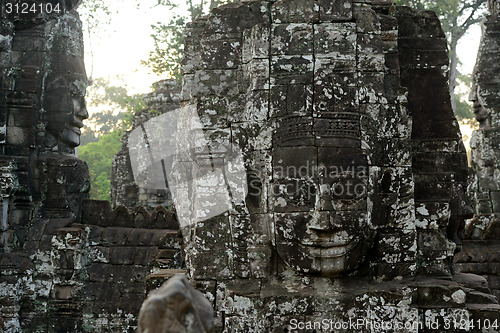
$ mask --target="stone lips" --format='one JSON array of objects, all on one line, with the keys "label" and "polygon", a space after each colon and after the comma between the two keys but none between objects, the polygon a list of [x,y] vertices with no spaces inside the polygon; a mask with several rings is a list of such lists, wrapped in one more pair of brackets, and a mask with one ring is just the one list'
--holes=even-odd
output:
[{"label": "stone lips", "polygon": [[[387,145],[374,141],[375,131],[367,127],[367,117],[361,111],[368,107],[386,108],[388,104],[393,105],[399,115],[403,112],[397,100],[405,100],[398,90],[389,97],[384,84],[384,67],[379,65],[385,58],[378,19],[371,8],[360,6],[355,13],[360,23],[344,22],[353,18],[353,4],[343,7],[343,17],[322,20],[315,11],[321,9],[312,2],[304,3],[283,1],[273,5],[267,3],[232,4],[214,11],[211,17],[200,20],[197,24],[206,26],[203,37],[185,41],[189,45],[201,44],[196,48],[188,48],[188,54],[185,58],[183,93],[181,97],[185,102],[198,105],[200,99],[237,97],[232,100],[242,100],[241,107],[227,117],[228,124],[216,121],[216,126],[207,126],[206,130],[226,130],[229,124],[231,132],[234,124],[244,123],[254,127],[249,118],[254,118],[262,123],[258,129],[262,132],[252,139],[253,133],[246,133],[246,142],[259,140],[259,148],[241,144],[247,170],[252,168],[254,156],[264,160],[273,156],[286,156],[294,148],[303,148],[303,155],[297,155],[308,160],[315,161],[330,148],[342,151],[356,150],[372,163],[369,167],[379,165],[368,148],[388,149]],[[253,174],[264,177],[258,183],[262,190],[251,192],[258,194],[262,212],[293,212],[295,206],[301,211],[314,210],[316,200],[308,195],[304,197],[302,189],[319,187],[319,179],[290,179],[272,183],[266,180],[267,173],[272,171],[279,159],[273,159],[273,165],[267,171]],[[230,68],[224,65],[215,55],[210,59],[200,54],[201,60],[197,63],[188,59],[198,59],[197,51],[210,48],[213,38],[212,33],[226,31],[237,31],[243,27],[223,16],[224,10],[238,15],[259,6],[260,12],[254,18],[254,27],[245,20],[245,26],[249,33],[245,33],[242,41],[234,40],[234,45],[241,45],[241,60],[232,59]],[[212,74],[223,73],[225,81],[237,76],[232,74],[238,66],[244,67],[248,77],[243,77],[237,81],[241,91],[231,90],[226,82],[220,82],[221,76],[211,81]],[[301,183],[297,190],[281,197],[275,190],[297,181]],[[328,210],[337,205],[323,192],[317,208]],[[340,162],[328,157],[320,162],[331,167]],[[272,130],[272,141],[265,140],[262,129]],[[197,113],[203,117],[214,110],[199,108]],[[354,205],[355,209],[367,210],[368,205],[361,202]],[[258,44],[257,40],[270,40],[270,47]],[[349,210],[350,201],[343,198],[343,209]],[[402,131],[410,132],[407,122],[401,124]],[[372,184],[366,181],[367,192],[373,193]],[[303,16],[294,16],[297,9],[309,15]],[[356,166],[357,161],[347,160],[347,164]],[[186,34],[191,37],[199,32],[194,30]],[[238,139],[229,137],[230,142],[243,142]],[[218,109],[215,116],[226,117]],[[365,222],[370,225],[370,213]],[[295,167],[299,168],[304,163],[298,162]],[[388,9],[381,2],[376,5]],[[331,15],[333,8],[324,13]],[[233,50],[236,57],[240,50]],[[269,59],[267,66],[263,59]],[[259,96],[257,103],[253,96]],[[268,17],[260,15],[268,12]],[[339,158],[343,153],[335,153]]]},{"label": "stone lips", "polygon": [[[204,130],[229,132],[229,141],[240,145],[250,179],[260,190],[250,190],[251,197],[245,201],[249,214],[241,207],[184,231],[190,276],[199,281],[232,281],[223,298],[233,305],[237,298],[232,294],[244,284],[248,293],[243,299],[251,304],[242,311],[266,313],[261,303],[270,279],[278,281],[268,291],[293,303],[290,290],[306,290],[310,285],[292,282],[289,277],[302,281],[321,281],[321,275],[344,281],[346,275],[355,280],[363,276],[379,281],[433,274],[451,274],[451,260],[467,209],[464,193],[467,173],[466,157],[451,107],[446,79],[448,60],[445,36],[435,14],[393,6],[389,1],[278,1],[273,3],[254,1],[223,6],[190,25],[186,35],[186,55],[183,62],[183,102],[197,105],[200,119],[211,117]],[[320,176],[310,172],[304,177],[294,177],[288,166],[297,171],[305,165],[315,168],[334,166],[344,163],[351,166],[365,165],[366,200],[351,201],[346,197],[338,205],[324,187],[320,190]],[[225,312],[224,326],[240,331],[262,328],[258,315],[252,315],[255,321],[240,319],[241,309],[234,308],[231,317],[228,305]],[[235,47],[222,57],[209,50],[218,49],[215,39],[229,39]],[[265,327],[269,330],[286,324],[286,310],[274,322]],[[312,318],[322,311],[319,306],[308,312]],[[322,297],[311,290],[311,304]],[[331,298],[343,304],[347,301],[336,294]],[[352,219],[336,218],[340,213],[351,214]],[[364,163],[347,152],[366,157]],[[274,288],[281,284],[286,285],[281,293]],[[335,313],[332,306],[322,314]],[[211,287],[209,293],[223,292]],[[218,260],[212,266],[210,257]],[[221,237],[212,237],[217,230]],[[252,282],[261,287],[251,288]],[[319,217],[312,223],[315,213]]]}]

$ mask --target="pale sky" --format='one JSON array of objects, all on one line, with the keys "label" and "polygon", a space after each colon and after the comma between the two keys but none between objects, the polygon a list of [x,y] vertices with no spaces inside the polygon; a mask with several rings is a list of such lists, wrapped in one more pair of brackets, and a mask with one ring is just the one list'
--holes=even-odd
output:
[{"label": "pale sky", "polygon": [[[114,77],[119,76],[123,79],[130,94],[135,93],[146,93],[150,91],[151,84],[166,77],[160,77],[154,74],[148,74],[151,70],[141,65],[141,60],[147,60],[150,51],[154,48],[151,25],[158,22],[167,22],[172,15],[165,7],[159,7],[148,9],[158,0],[140,0],[141,8],[137,9],[137,2],[128,0],[117,0],[110,2],[112,14],[111,24],[97,35],[85,36],[87,74],[95,78],[102,77],[109,78],[112,83],[120,84],[119,80],[113,82]],[[460,40],[458,55],[463,64],[462,72],[471,73],[473,69],[480,37],[480,27],[476,26],[470,29],[469,33]],[[94,52],[92,57],[90,51]]]},{"label": "pale sky", "polygon": [[141,0],[141,6],[138,10],[136,1],[122,0],[120,1],[113,1],[109,4],[112,14],[110,25],[105,27],[100,33],[89,36],[84,31],[85,47],[85,59],[88,76],[95,78],[104,77],[110,79],[113,84],[113,77],[120,76],[126,84],[130,94],[135,93],[145,93],[150,91],[151,84],[163,78],[151,73],[150,69],[140,64],[142,60],[146,60],[149,54],[154,48],[151,25],[160,22],[167,22],[172,15],[165,7],[157,7],[153,9],[149,9],[157,0]]}]

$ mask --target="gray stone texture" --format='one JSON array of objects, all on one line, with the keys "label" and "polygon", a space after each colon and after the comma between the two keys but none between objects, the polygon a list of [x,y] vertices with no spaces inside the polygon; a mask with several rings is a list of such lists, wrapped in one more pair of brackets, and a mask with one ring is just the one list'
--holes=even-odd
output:
[{"label": "gray stone texture", "polygon": [[[80,130],[87,115],[84,98],[87,81],[83,64],[83,41],[80,21],[75,8],[77,1],[59,2],[62,12],[58,15],[7,16],[1,18],[0,41],[0,76],[2,80],[0,88],[0,247],[0,332],[133,332],[137,327],[138,312],[147,292],[174,273],[182,271],[183,261],[178,222],[172,212],[161,206],[149,211],[139,207],[130,210],[119,205],[112,211],[109,202],[88,200],[90,177],[87,165],[73,155],[79,143]],[[167,109],[169,101],[155,95],[149,97],[149,106],[164,102]]]},{"label": "gray stone texture", "polygon": [[[74,8],[78,1],[66,1],[61,16],[2,17],[0,36],[0,179],[0,272],[0,328],[9,332],[134,332],[138,327],[138,312],[147,294],[177,273],[187,272],[195,288],[203,292],[215,310],[215,332],[283,332],[293,320],[341,323],[351,320],[426,323],[465,319],[498,319],[498,262],[495,239],[480,239],[466,247],[456,267],[452,265],[453,254],[459,245],[464,219],[470,215],[465,195],[467,168],[465,153],[450,105],[446,77],[448,61],[445,37],[435,14],[393,6],[391,1],[372,0],[253,0],[220,6],[187,26],[182,91],[169,80],[158,83],[155,92],[146,98],[147,109],[135,116],[135,129],[140,127],[156,113],[165,114],[181,106],[197,112],[181,114],[180,124],[185,136],[177,143],[196,155],[197,168],[189,168],[189,161],[181,160],[179,172],[202,186],[180,188],[175,211],[171,208],[167,191],[160,192],[132,182],[127,146],[118,154],[113,167],[113,207],[106,201],[88,200],[89,174],[87,166],[73,155],[79,143],[79,130],[86,115],[84,97],[87,80],[83,67],[81,23]],[[229,160],[224,176],[237,191],[230,192],[230,209],[209,219],[199,218],[227,189],[218,183],[203,182],[203,177]],[[488,205],[494,214],[496,192],[483,182],[477,193],[476,213]],[[236,184],[237,164],[231,158],[240,153],[245,170],[244,184]],[[488,134],[497,121],[492,111],[479,132]],[[192,146],[201,128],[208,139],[207,147]],[[490,28],[496,29],[497,2],[491,1]],[[496,81],[480,75],[480,64],[475,78],[483,88]],[[189,314],[183,324],[189,326],[191,309],[172,306]],[[246,197],[238,198],[242,185],[249,185]],[[482,53],[486,55],[495,44],[485,44]],[[353,331],[370,332],[375,329],[365,326]],[[173,288],[176,296],[183,288]],[[454,267],[466,273],[455,274]]]},{"label": "gray stone texture", "polygon": [[194,288],[189,282],[185,275],[180,274],[171,278],[159,288],[150,294],[143,304],[139,316],[139,324],[138,333],[145,333],[180,332],[193,333],[206,333],[213,332],[214,325],[214,321],[212,304],[206,299],[202,293]]},{"label": "gray stone texture", "polygon": [[471,160],[474,171],[469,187],[469,192],[476,204],[475,211],[475,217],[469,229],[470,237],[474,239],[489,238],[500,239],[499,223],[500,219],[500,199],[499,195],[500,191],[498,179],[500,160],[500,152],[499,148],[500,142],[499,132],[500,120],[500,96],[498,96],[500,71],[499,57],[500,49],[500,39],[497,35],[500,31],[500,20],[495,9],[499,1],[490,1],[490,7],[491,13],[482,22],[483,33],[473,77],[473,85],[470,98],[474,105],[474,112],[480,128],[474,132],[471,141]]},{"label": "gray stone texture", "polygon": [[[452,259],[459,246],[465,218],[471,218],[471,209],[467,202],[467,160],[458,125],[453,114],[447,87],[448,57],[446,38],[434,13],[393,6],[387,1],[332,1],[283,0],[274,2],[249,1],[225,5],[190,23],[186,32],[186,49],[181,104],[195,106],[200,119],[212,116],[203,131],[230,132],[229,142],[236,142],[242,153],[249,183],[257,184],[258,191],[248,194],[243,205],[200,223],[197,219],[197,211],[214,203],[214,196],[188,192],[199,200],[186,210],[191,215],[192,223],[182,227],[188,273],[215,302],[218,329],[225,332],[280,331],[294,318],[304,321],[320,321],[325,318],[341,321],[351,318],[366,318],[369,306],[363,299],[384,299],[384,303],[372,303],[376,318],[407,320],[432,316],[446,321],[447,316],[498,317],[499,305],[487,289],[480,291],[484,306],[478,311],[473,304],[474,285],[468,277],[453,274]],[[333,248],[318,243],[318,239],[342,239],[341,233],[360,242]],[[335,194],[337,186],[358,185],[367,191],[361,195]],[[362,169],[365,173],[338,174],[340,167]],[[319,170],[337,167],[333,176]],[[332,192],[321,190],[325,184]],[[297,171],[305,167],[306,175]]]},{"label": "gray stone texture", "polygon": [[472,172],[469,178],[468,193],[474,204],[474,216],[467,226],[462,250],[455,258],[457,271],[478,274],[486,280],[486,285],[496,297],[500,297],[498,249],[500,245],[500,191],[499,187],[500,155],[500,117],[500,33],[499,2],[495,0],[488,2],[490,14],[486,16],[482,23],[482,37],[473,74],[473,84],[470,99],[474,104],[474,112],[480,128],[474,131],[471,140],[471,156]]}]

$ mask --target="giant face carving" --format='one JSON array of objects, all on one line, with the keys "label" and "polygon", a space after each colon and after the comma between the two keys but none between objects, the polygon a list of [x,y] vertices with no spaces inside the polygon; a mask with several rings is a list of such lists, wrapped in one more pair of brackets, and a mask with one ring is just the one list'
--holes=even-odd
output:
[{"label": "giant face carving", "polygon": [[[332,138],[322,139],[315,134],[301,138],[305,142],[315,142],[315,145],[293,146],[288,148],[278,134],[273,153],[273,176],[271,208],[274,212],[276,235],[276,248],[279,256],[287,265],[302,273],[328,277],[337,276],[357,269],[364,260],[372,242],[373,233],[370,227],[370,212],[368,208],[368,166],[366,154],[359,148],[360,142],[357,138],[341,139],[350,142],[349,147],[335,147],[330,145]],[[351,124],[356,124],[356,113],[350,113],[351,118]],[[295,121],[288,118],[282,126],[286,128],[289,122]],[[330,124],[337,123],[340,119],[329,119]]]},{"label": "giant face carving", "polygon": [[88,118],[84,96],[85,94],[86,83],[81,77],[68,75],[67,77],[61,75],[47,86],[46,94],[45,107],[48,113],[48,119],[47,130],[50,135],[57,139],[59,146],[66,146],[70,148],[74,148],[80,144],[80,131],[83,126],[83,120]]},{"label": "giant face carving", "polygon": [[486,127],[489,119],[490,113],[485,106],[485,102],[483,97],[481,95],[479,87],[476,83],[472,89],[471,95],[470,95],[469,99],[473,104],[473,111],[475,115],[476,120],[479,122],[481,127]]},{"label": "giant face carving", "polygon": [[88,118],[85,102],[85,93],[88,83],[83,58],[83,39],[81,35],[81,23],[77,17],[69,13],[59,19],[58,24],[54,27],[54,38],[49,46],[50,50],[47,72],[44,82],[43,107],[46,126],[45,147],[51,150],[70,154],[80,143],[80,137],[84,119]]}]

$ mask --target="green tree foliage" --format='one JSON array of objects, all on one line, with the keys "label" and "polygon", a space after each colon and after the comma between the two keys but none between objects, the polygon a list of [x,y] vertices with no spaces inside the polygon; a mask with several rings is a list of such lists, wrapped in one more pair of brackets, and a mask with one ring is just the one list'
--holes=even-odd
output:
[{"label": "green tree foliage", "polygon": [[468,119],[472,119],[474,118],[474,114],[471,110],[471,105],[467,102],[465,100],[468,96],[463,95],[465,94],[455,94],[454,98],[455,98],[456,109],[455,112],[457,119],[461,120]]},{"label": "green tree foliage", "polygon": [[98,107],[101,111],[93,113],[92,117],[87,121],[81,139],[82,146],[79,151],[79,158],[87,162],[89,166],[91,177],[91,199],[110,200],[110,177],[113,157],[119,152],[121,145],[121,138],[124,131],[130,129],[133,115],[138,111],[144,109],[144,103],[141,95],[129,95],[125,87],[112,85],[106,79],[95,79],[87,91],[89,106]]},{"label": "green tree foliage", "polygon": [[155,34],[151,35],[154,41],[154,51],[151,51],[148,60],[141,62],[145,65],[151,68],[154,73],[159,74],[165,73],[170,77],[174,78],[180,82],[181,76],[180,66],[183,55],[184,43],[184,36],[183,31],[180,27],[186,26],[186,18],[177,16],[166,24],[159,23],[156,25],[152,25]]},{"label": "green tree foliage", "polygon": [[[475,119],[475,116],[472,110],[472,104],[468,100],[469,98],[468,93],[455,93],[454,97],[455,101],[456,108],[455,110],[455,114],[458,120],[465,121],[467,120],[470,124],[470,120]],[[459,73],[459,74],[457,79],[465,86],[470,90],[471,89],[472,81],[470,76]]]},{"label": "green tree foliage", "polygon": [[165,74],[169,77],[174,78],[180,81],[181,77],[180,65],[183,56],[184,44],[184,29],[187,22],[192,21],[198,16],[208,13],[209,10],[223,4],[230,2],[234,2],[236,0],[201,0],[197,1],[189,0],[184,3],[187,5],[187,11],[181,9],[181,2],[170,0],[158,0],[157,6],[167,6],[174,15],[165,25],[159,22],[152,26],[154,33],[150,36],[153,38],[155,47],[150,53],[149,58],[142,63],[150,68],[154,73],[161,74]]},{"label": "green tree foliage", "polygon": [[[487,0],[394,0],[399,5],[405,5],[416,9],[425,10],[434,10],[440,19],[447,37],[450,55],[450,68],[449,75],[450,95],[452,99],[452,106],[457,116],[464,113],[458,109],[464,107],[462,99],[455,98],[455,89],[461,76],[458,70],[459,59],[457,53],[457,46],[459,41],[466,33],[470,27],[480,22],[485,12]],[[462,104],[457,105],[457,101]]]},{"label": "green tree foliage", "polygon": [[86,162],[89,166],[91,181],[91,186],[90,195],[92,199],[106,200],[110,200],[110,193],[111,189],[110,185],[111,169],[112,161],[115,155],[120,151],[121,145],[121,132],[117,131],[99,137],[99,142],[92,142],[79,148],[79,158]]},{"label": "green tree foliage", "polygon": [[87,90],[87,99],[89,102],[88,106],[98,108],[100,111],[93,113],[90,119],[85,122],[85,127],[82,134],[81,141],[81,146],[89,143],[98,141],[101,136],[108,133],[116,131],[122,132],[129,129],[132,124],[132,118],[135,112],[144,108],[144,104],[141,94],[129,95],[126,88],[122,86],[111,85],[108,79],[99,78],[92,81],[90,86]]}]

